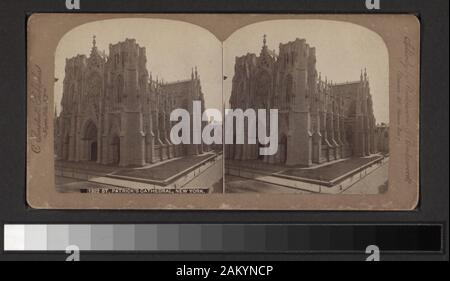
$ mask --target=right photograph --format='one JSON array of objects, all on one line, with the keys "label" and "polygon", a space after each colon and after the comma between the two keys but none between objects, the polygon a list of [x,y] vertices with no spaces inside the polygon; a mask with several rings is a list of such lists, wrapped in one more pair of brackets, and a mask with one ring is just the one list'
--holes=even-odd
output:
[{"label": "right photograph", "polygon": [[224,152],[225,158],[225,171],[224,184],[226,193],[264,193],[382,194],[388,191],[389,141],[389,59],[388,50],[382,38],[377,33],[353,23],[327,20],[274,20],[248,25],[233,33],[224,43],[223,52],[224,78],[223,91],[226,127]]}]

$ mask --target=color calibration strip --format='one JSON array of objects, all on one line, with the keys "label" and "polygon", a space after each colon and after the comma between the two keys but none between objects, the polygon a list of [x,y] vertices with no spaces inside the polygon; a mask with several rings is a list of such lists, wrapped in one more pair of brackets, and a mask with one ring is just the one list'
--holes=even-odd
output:
[{"label": "color calibration strip", "polygon": [[339,225],[271,224],[133,224],[111,225],[107,224],[89,225],[76,224],[70,225],[35,225],[31,224],[23,225],[10,224],[4,226],[4,251],[64,251],[70,246],[75,246],[82,251],[147,251],[170,252],[241,252],[245,253],[308,252],[362,252],[370,245],[377,245],[382,251],[401,252],[442,252],[443,227],[441,224],[413,225],[353,225],[343,224]]}]

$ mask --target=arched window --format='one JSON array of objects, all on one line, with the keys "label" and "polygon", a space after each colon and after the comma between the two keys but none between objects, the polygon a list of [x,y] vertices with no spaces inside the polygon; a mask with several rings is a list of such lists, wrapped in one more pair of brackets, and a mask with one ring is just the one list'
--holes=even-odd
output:
[{"label": "arched window", "polygon": [[85,101],[88,105],[92,105],[97,116],[98,118],[99,114],[99,102],[102,90],[102,80],[101,76],[97,73],[92,73],[89,78],[87,82],[87,89],[86,93],[87,97]]},{"label": "arched window", "polygon": [[356,101],[353,100],[348,107],[347,114],[345,115],[350,116],[354,116],[356,113]]},{"label": "arched window", "polygon": [[288,106],[292,101],[293,93],[293,80],[292,75],[288,75],[286,78],[285,83],[286,87],[285,94],[285,101]]},{"label": "arched window", "polygon": [[90,77],[88,81],[88,89],[87,93],[90,99],[94,99],[98,98],[99,95],[100,97],[102,86],[102,80],[99,74],[97,73],[93,73]]},{"label": "arched window", "polygon": [[153,110],[151,114],[152,114],[152,130],[154,131],[158,130],[158,116],[155,110]]}]

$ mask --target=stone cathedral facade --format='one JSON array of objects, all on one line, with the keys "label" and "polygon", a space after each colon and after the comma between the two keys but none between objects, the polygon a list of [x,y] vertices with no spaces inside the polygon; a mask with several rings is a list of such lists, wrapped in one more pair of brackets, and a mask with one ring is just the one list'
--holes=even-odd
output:
[{"label": "stone cathedral facade", "polygon": [[249,53],[240,57],[236,57],[235,64],[235,74],[233,78],[230,105],[232,109],[240,108],[244,110],[248,108],[261,109],[278,109],[278,118],[279,142],[277,154],[268,156],[259,155],[259,145],[250,144],[234,145],[227,145],[226,154],[227,159],[244,160],[250,160],[259,159],[263,162],[286,165],[304,165],[309,166],[352,156],[367,156],[376,152],[375,133],[376,122],[373,112],[373,107],[368,78],[365,69],[357,80],[340,84],[333,83],[322,78],[316,68],[316,49],[308,45],[304,39],[300,39],[279,45],[279,53],[269,50],[264,36],[263,45],[259,56]]},{"label": "stone cathedral facade", "polygon": [[162,82],[152,78],[147,69],[146,49],[138,45],[135,39],[126,39],[125,41],[109,45],[109,55],[99,51],[94,38],[90,56],[80,55],[66,60],[65,75],[63,83],[62,110],[57,117],[55,109],[55,153],[57,159],[68,161],[92,161],[101,164],[111,164],[123,166],[139,166],[185,155],[195,155],[203,153],[203,145],[175,145],[170,142],[169,136],[171,127],[170,114],[174,108],[183,108],[192,113],[193,100],[200,100],[204,111],[204,99],[197,70],[192,70],[190,79],[169,83]]}]

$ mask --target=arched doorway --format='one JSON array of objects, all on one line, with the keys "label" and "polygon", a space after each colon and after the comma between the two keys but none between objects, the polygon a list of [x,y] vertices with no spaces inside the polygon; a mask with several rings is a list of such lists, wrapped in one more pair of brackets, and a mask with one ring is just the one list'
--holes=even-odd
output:
[{"label": "arched doorway", "polygon": [[281,164],[285,164],[287,159],[287,137],[284,133],[281,137],[279,145],[280,161]]},{"label": "arched doorway", "polygon": [[85,128],[84,140],[86,141],[87,145],[87,155],[86,159],[89,161],[97,161],[98,159],[98,149],[97,132],[97,128],[93,121],[89,121]]},{"label": "arched doorway", "polygon": [[111,145],[112,155],[112,163],[115,164],[119,164],[120,162],[120,137],[116,135],[114,135],[112,139]]}]

